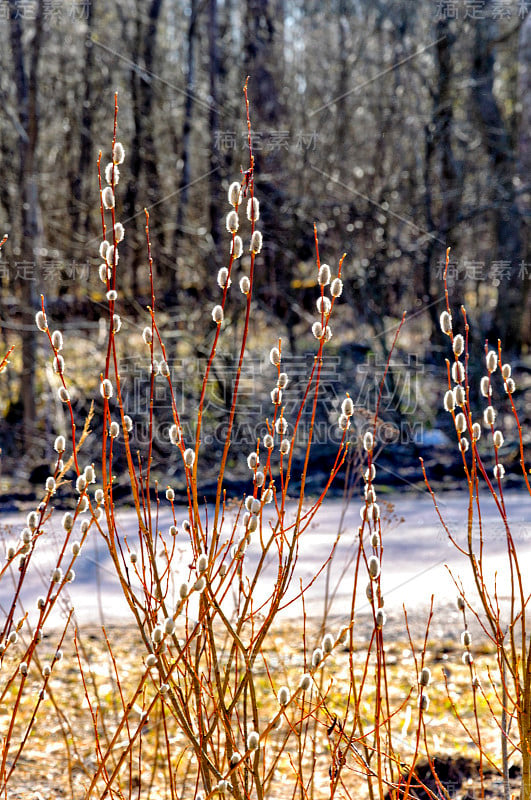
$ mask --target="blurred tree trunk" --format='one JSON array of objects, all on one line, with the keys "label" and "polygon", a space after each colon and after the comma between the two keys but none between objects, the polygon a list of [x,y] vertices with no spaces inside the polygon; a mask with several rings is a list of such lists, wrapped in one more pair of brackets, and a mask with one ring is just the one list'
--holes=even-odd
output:
[{"label": "blurred tree trunk", "polygon": [[22,360],[21,397],[23,409],[23,426],[24,448],[26,453],[35,447],[35,367],[36,333],[34,318],[37,307],[37,301],[34,285],[34,274],[39,274],[43,232],[38,190],[36,156],[39,128],[38,87],[38,74],[43,28],[43,0],[37,2],[34,32],[27,55],[24,51],[22,26],[16,0],[10,0],[10,40],[13,63],[13,78],[17,97],[19,129],[19,160],[18,175],[20,202],[20,234],[19,249],[21,261],[29,266],[28,275],[22,274],[20,288],[22,312]]},{"label": "blurred tree trunk", "polygon": [[[455,247],[455,231],[461,206],[462,192],[462,170],[458,167],[453,150],[453,103],[452,99],[453,67],[452,48],[456,40],[448,19],[440,19],[436,26],[437,83],[432,93],[433,103],[432,120],[425,130],[425,200],[427,227],[430,237],[424,252],[423,283],[423,302],[427,302],[432,324],[432,341],[442,345],[442,335],[439,324],[441,305],[435,301],[444,290],[440,279],[436,287],[433,283],[434,267],[444,261],[446,247]],[[440,201],[438,209],[434,207],[432,186],[439,186]]]},{"label": "blurred tree trunk", "polygon": [[[134,129],[130,158],[129,180],[124,200],[124,217],[126,221],[135,219],[141,209],[136,208],[141,173],[144,171],[147,179],[147,193],[141,206],[149,207],[160,198],[160,183],[157,166],[157,157],[153,133],[153,86],[152,81],[153,63],[157,40],[157,29],[163,0],[151,0],[147,13],[147,20],[144,24],[143,13],[145,6],[143,0],[137,0],[136,11],[137,15],[135,36],[131,56],[134,65],[131,71],[131,94]],[[133,223],[132,235],[124,240],[124,256],[131,265],[131,288],[133,296],[137,296],[139,291],[138,270],[144,261],[145,245],[143,216],[140,223],[136,219]],[[152,235],[151,239],[154,258],[156,262],[160,260],[160,236]],[[152,222],[153,235],[156,227]]]},{"label": "blurred tree trunk", "polygon": [[[519,209],[523,219],[525,212],[529,213],[531,194],[531,14],[525,18],[520,31],[519,44],[519,56],[518,97],[521,104],[521,114],[519,130],[518,151],[519,194],[518,201]],[[523,262],[522,276],[523,286],[523,294],[522,303],[524,311],[523,320],[523,343],[529,346],[531,342],[531,303],[530,280],[531,276],[529,223],[522,228],[523,246],[522,250]]]},{"label": "blurred tree trunk", "polygon": [[87,183],[90,178],[91,170],[95,170],[95,164],[90,163],[93,146],[92,130],[93,126],[93,114],[92,83],[94,64],[94,50],[92,40],[95,0],[87,6],[84,76],[84,89],[81,109],[79,143],[79,157],[77,169],[72,184],[73,201],[72,205],[73,233],[82,239],[80,244],[84,247],[90,226],[90,213],[91,203],[87,201]]},{"label": "blurred tree trunk", "polygon": [[293,260],[290,256],[290,242],[294,236],[286,210],[285,185],[283,181],[281,148],[273,145],[275,137],[284,129],[289,134],[289,127],[278,89],[285,81],[281,71],[283,63],[283,38],[284,10],[283,3],[273,0],[246,0],[244,20],[244,61],[246,74],[250,76],[249,93],[251,104],[251,119],[255,133],[256,195],[261,204],[262,227],[265,232],[263,250],[259,260],[264,259],[265,268],[256,271],[256,284],[259,297],[280,320],[286,325],[291,352],[296,350],[294,327],[299,318],[291,298],[291,285],[293,274]]},{"label": "blurred tree trunk", "polygon": [[210,229],[214,247],[213,258],[216,266],[220,266],[225,254],[220,252],[219,246],[221,241],[222,190],[221,183],[219,136],[219,103],[218,80],[220,61],[218,51],[218,17],[217,0],[209,0],[208,38],[209,52],[209,91],[210,97],[209,126],[210,138],[209,215]]},{"label": "blurred tree trunk", "polygon": [[182,241],[189,197],[189,188],[191,180],[190,153],[190,146],[194,101],[195,77],[195,49],[198,12],[198,5],[197,0],[191,0],[190,5],[189,23],[187,37],[187,55],[186,88],[181,145],[181,161],[182,165],[179,189],[176,222],[174,234],[174,263],[170,278],[170,293],[175,296],[178,286],[178,266],[180,262],[180,249]]},{"label": "blurred tree trunk", "polygon": [[506,124],[503,118],[494,93],[494,71],[495,61],[493,48],[496,30],[493,20],[487,18],[476,21],[473,49],[472,88],[472,99],[482,138],[491,162],[494,188],[496,251],[493,255],[495,263],[509,265],[508,275],[502,274],[499,280],[497,303],[488,336],[493,344],[500,337],[506,350],[521,350],[524,321],[524,288],[520,273],[520,264],[522,257],[521,220],[515,189],[516,165]]}]

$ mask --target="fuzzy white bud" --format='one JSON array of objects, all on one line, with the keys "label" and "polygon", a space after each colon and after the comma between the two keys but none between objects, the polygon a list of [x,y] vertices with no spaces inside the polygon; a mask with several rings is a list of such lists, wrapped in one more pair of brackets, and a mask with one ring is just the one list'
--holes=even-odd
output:
[{"label": "fuzzy white bud", "polygon": [[453,411],[455,408],[455,396],[453,390],[449,390],[445,393],[444,400],[444,409],[449,412]]},{"label": "fuzzy white bud", "polygon": [[451,374],[452,372],[452,378],[454,382],[459,383],[463,381],[465,377],[465,372],[463,364],[459,361],[455,361],[452,365]]},{"label": "fuzzy white bud", "polygon": [[197,562],[197,569],[198,573],[202,574],[207,570],[208,566],[208,558],[206,554],[203,553],[199,555]]},{"label": "fuzzy white bud", "polygon": [[350,420],[348,416],[344,414],[340,414],[339,418],[338,419],[338,425],[340,429],[340,430],[345,431],[349,429],[350,427]]},{"label": "fuzzy white bud", "polygon": [[226,227],[228,232],[232,233],[236,233],[239,226],[239,222],[238,215],[236,211],[232,210],[227,214],[226,221]]},{"label": "fuzzy white bud", "polygon": [[45,332],[48,330],[47,320],[45,315],[42,310],[37,312],[35,318],[35,322],[37,327],[40,331]]},{"label": "fuzzy white bud", "polygon": [[21,534],[21,541],[26,544],[30,542],[31,542],[32,536],[33,535],[31,530],[28,527],[24,528]]},{"label": "fuzzy white bud", "polygon": [[260,215],[259,206],[259,202],[257,198],[253,197],[248,199],[247,206],[247,216],[248,220],[253,221],[258,221]]},{"label": "fuzzy white bud", "polygon": [[363,445],[364,449],[368,452],[372,451],[374,447],[374,439],[373,435],[371,431],[367,431],[364,436],[363,441]]},{"label": "fuzzy white bud", "polygon": [[304,673],[301,678],[299,685],[302,691],[306,691],[310,688],[311,684],[311,675],[308,673]]},{"label": "fuzzy white bud", "polygon": [[95,473],[94,469],[92,465],[88,465],[85,467],[84,474],[85,478],[88,483],[94,483],[95,481]]},{"label": "fuzzy white bud", "polygon": [[499,479],[503,479],[505,475],[505,469],[503,465],[502,464],[498,464],[494,466],[493,471],[494,478],[498,480]]},{"label": "fuzzy white bud", "polygon": [[379,577],[380,573],[380,564],[379,559],[375,556],[370,556],[368,563],[368,568],[370,577],[375,580]]},{"label": "fuzzy white bud", "polygon": [[247,460],[247,464],[249,468],[249,469],[253,470],[257,468],[259,464],[259,459],[257,453],[253,451],[248,455]]},{"label": "fuzzy white bud", "polygon": [[275,387],[271,392],[270,397],[271,395],[271,402],[276,405],[280,405],[282,402],[282,391],[277,387]]},{"label": "fuzzy white bud", "polygon": [[456,405],[460,407],[464,407],[466,402],[466,395],[465,390],[462,385],[457,385],[454,389],[454,394]]},{"label": "fuzzy white bud", "polygon": [[330,288],[330,293],[332,297],[337,298],[341,296],[343,289],[343,284],[342,280],[337,276],[331,283]]},{"label": "fuzzy white bud", "polygon": [[145,344],[151,344],[153,340],[153,336],[151,327],[146,326],[143,330],[142,335],[143,340]]},{"label": "fuzzy white bud", "polygon": [[461,334],[457,334],[453,340],[453,349],[454,353],[458,358],[464,351],[464,339]]},{"label": "fuzzy white bud", "polygon": [[318,321],[317,321],[313,323],[312,328],[312,333],[315,338],[319,340],[322,338],[323,334],[323,328],[320,322]]},{"label": "fuzzy white bud", "polygon": [[111,381],[108,379],[104,379],[100,386],[100,393],[104,399],[110,399],[113,395],[113,387]]},{"label": "fuzzy white bud", "polygon": [[105,168],[105,179],[107,183],[111,185],[114,181],[115,186],[119,181],[120,175],[118,167],[111,162],[109,162]]},{"label": "fuzzy white bud", "polygon": [[163,639],[163,631],[161,627],[160,626],[156,626],[153,630],[151,636],[151,638],[154,644],[157,645],[161,643]]},{"label": "fuzzy white bud", "polygon": [[480,383],[480,387],[481,393],[484,397],[488,398],[492,393],[492,389],[490,384],[490,380],[489,376],[482,376]]},{"label": "fuzzy white bud", "polygon": [[191,448],[187,448],[184,452],[183,456],[184,462],[186,467],[190,469],[193,465],[195,460],[195,451]]},{"label": "fuzzy white bud", "polygon": [[349,417],[353,415],[354,411],[354,405],[352,400],[349,396],[343,400],[341,407],[341,412],[345,415]]},{"label": "fuzzy white bud", "polygon": [[74,522],[73,516],[70,512],[66,512],[63,517],[62,522],[62,526],[65,531],[68,532],[72,530]]},{"label": "fuzzy white bud", "polygon": [[251,751],[257,750],[259,746],[259,734],[253,730],[248,733],[247,739],[247,749]]},{"label": "fuzzy white bud", "polygon": [[219,287],[223,289],[226,287],[229,276],[229,271],[225,266],[219,269],[217,276],[217,282]]},{"label": "fuzzy white bud", "polygon": [[492,426],[496,418],[496,411],[493,406],[488,406],[484,411],[483,418],[484,416],[484,421],[486,426]]},{"label": "fuzzy white bud", "polygon": [[467,428],[466,416],[462,413],[458,413],[455,418],[455,425],[457,432],[463,433]]},{"label": "fuzzy white bud", "polygon": [[65,364],[64,359],[61,355],[57,355],[52,361],[53,371],[57,374],[62,375],[64,371]]},{"label": "fuzzy white bud", "polygon": [[318,276],[318,282],[320,286],[325,286],[329,284],[331,277],[331,273],[330,268],[328,264],[322,264],[319,269]]},{"label": "fuzzy white bud", "polygon": [[493,373],[497,368],[498,360],[497,353],[493,350],[489,350],[486,356],[486,363],[487,369],[489,373]]},{"label": "fuzzy white bud", "polygon": [[249,533],[252,533],[257,530],[258,526],[258,518],[256,515],[252,514],[249,517],[247,524],[247,529]]},{"label": "fuzzy white bud", "polygon": [[379,608],[376,610],[375,617],[376,627],[378,628],[382,628],[385,624],[386,620],[386,616],[385,612],[383,608]]},{"label": "fuzzy white bud", "polygon": [[169,617],[165,619],[164,624],[164,633],[168,635],[172,635],[174,633],[175,629],[175,621],[170,617]]},{"label": "fuzzy white bud", "polygon": [[219,325],[223,322],[224,316],[224,312],[222,306],[216,304],[212,311],[212,317],[214,322]]},{"label": "fuzzy white bud", "polygon": [[495,430],[493,434],[493,442],[495,447],[498,448],[502,447],[504,440],[503,433],[499,430]]},{"label": "fuzzy white bud", "polygon": [[56,351],[61,351],[63,347],[63,337],[61,331],[57,330],[53,332],[51,339],[52,345]]},{"label": "fuzzy white bud", "polygon": [[30,511],[26,517],[26,521],[28,526],[32,531],[37,529],[38,523],[38,514],[34,511]]},{"label": "fuzzy white bud", "polygon": [[281,362],[281,355],[279,350],[277,347],[273,347],[270,351],[269,357],[271,364],[275,366],[279,366]]},{"label": "fuzzy white bud", "polygon": [[260,253],[263,245],[263,239],[262,234],[259,230],[255,230],[251,236],[250,247],[250,252],[255,255]]},{"label": "fuzzy white bud", "polygon": [[273,489],[269,488],[264,492],[263,497],[263,503],[268,504],[272,502],[274,496]]},{"label": "fuzzy white bud", "polygon": [[112,188],[109,186],[107,186],[103,189],[101,197],[103,205],[105,209],[112,209],[115,204],[114,194]]},{"label": "fuzzy white bud", "polygon": [[243,252],[243,242],[240,236],[235,235],[231,243],[231,247],[230,251],[232,256],[234,260],[240,258]]},{"label": "fuzzy white bud", "polygon": [[288,686],[281,686],[278,692],[278,701],[280,706],[285,706],[289,703],[290,697],[290,692]]},{"label": "fuzzy white bud", "polygon": [[283,439],[280,445],[280,453],[284,456],[288,455],[288,454],[290,450],[290,443],[288,439]]},{"label": "fuzzy white bud", "polygon": [[181,434],[180,430],[176,424],[172,424],[169,430],[169,437],[172,444],[177,445],[181,442]]},{"label": "fuzzy white bud", "polygon": [[65,437],[61,435],[56,437],[54,444],[54,449],[59,453],[63,453],[65,449],[66,446]]},{"label": "fuzzy white bud", "polygon": [[443,333],[449,335],[452,330],[452,319],[451,314],[447,311],[443,311],[440,316],[440,326]]},{"label": "fuzzy white bud", "polygon": [[53,583],[60,583],[62,580],[63,575],[62,570],[61,568],[57,567],[52,571],[51,579]]},{"label": "fuzzy white bud", "polygon": [[99,265],[98,275],[102,283],[107,284],[107,281],[110,280],[112,274],[106,262]]},{"label": "fuzzy white bud", "polygon": [[281,435],[285,435],[288,430],[288,424],[284,417],[280,417],[280,418],[276,420],[275,425],[276,432]]},{"label": "fuzzy white bud", "polygon": [[70,399],[70,396],[68,391],[64,386],[60,386],[58,390],[58,396],[62,403],[68,403]]},{"label": "fuzzy white bud", "polygon": [[419,681],[420,685],[425,687],[430,684],[431,676],[431,670],[427,667],[423,667],[420,674]]},{"label": "fuzzy white bud", "polygon": [[329,298],[325,296],[317,297],[316,305],[318,313],[328,314],[331,308],[331,302]]},{"label": "fuzzy white bud", "polygon": [[274,441],[272,436],[270,434],[266,434],[264,437],[263,442],[265,448],[268,449],[272,449],[274,445]]},{"label": "fuzzy white bud", "polygon": [[237,206],[241,202],[242,196],[241,185],[236,181],[230,184],[228,192],[228,198],[229,204],[233,206]]},{"label": "fuzzy white bud", "polygon": [[125,152],[123,147],[121,143],[117,141],[114,145],[113,152],[113,160],[115,164],[119,164],[123,163],[125,156]]}]

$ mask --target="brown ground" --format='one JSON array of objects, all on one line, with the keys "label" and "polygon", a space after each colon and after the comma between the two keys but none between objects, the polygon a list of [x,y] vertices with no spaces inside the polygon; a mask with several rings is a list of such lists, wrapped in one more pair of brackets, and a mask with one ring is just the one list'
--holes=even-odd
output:
[{"label": "brown ground", "polygon": [[[88,711],[70,636],[63,661],[54,668],[49,686],[49,696],[41,709],[37,723],[9,783],[9,800],[55,800],[62,797],[83,798],[94,763],[92,722]],[[474,719],[469,709],[471,696],[469,670],[461,662],[462,650],[454,624],[449,613],[447,627],[439,625],[428,643],[426,662],[431,667],[430,706],[426,719],[431,752],[436,754],[441,781],[455,800],[477,800],[482,796],[476,747],[454,718],[445,687],[445,675],[450,694],[455,700],[467,725],[473,726]],[[111,674],[111,663],[100,630],[84,630],[80,639],[89,667],[84,671],[91,693],[97,688],[106,711],[109,730],[113,727],[117,706],[116,683]],[[391,615],[386,628],[388,672],[391,704],[398,706],[416,684],[414,663],[407,640],[403,621]],[[286,680],[293,685],[303,665],[303,652],[300,627],[292,623],[284,623],[272,638],[268,654],[286,674]],[[141,664],[141,650],[133,629],[109,627],[108,635],[124,686],[137,675]],[[330,686],[328,708],[341,714],[342,695],[339,688],[348,665],[348,648],[337,648],[323,670],[324,681]],[[329,797],[330,740],[323,731],[316,744],[316,770],[321,776],[316,785],[315,799]],[[483,700],[481,707],[483,745],[496,764],[500,764],[500,733],[490,719]],[[475,647],[475,669],[486,688],[487,669],[495,670],[495,661],[491,647]],[[138,784],[139,774],[133,775],[134,797],[169,798],[171,794],[157,790],[158,778],[154,771],[154,792],[146,791],[151,771],[144,765],[141,788]],[[500,775],[484,762],[484,797],[503,799],[503,785]],[[291,797],[293,780],[288,763],[281,760],[278,767],[280,782],[267,798]],[[35,672],[30,681],[31,688],[23,714],[26,721],[43,680]],[[420,613],[409,621],[415,645],[420,646],[424,636],[424,616]],[[359,785],[354,772],[349,771],[345,778],[354,798],[366,796],[363,784]],[[406,749],[412,745],[412,732],[403,733],[404,711],[397,716],[397,730],[404,735],[402,743]],[[511,760],[511,790],[516,797],[519,788],[517,758]],[[369,620],[360,620],[355,636],[361,645],[370,629]],[[51,637],[41,643],[41,657],[44,664],[53,652],[54,644]],[[10,706],[8,701],[0,711],[0,729],[6,730]],[[309,626],[307,633],[308,649],[312,649],[319,636]],[[364,656],[362,646],[355,654],[355,663],[362,667]],[[265,697],[263,713],[269,713],[271,698]],[[416,713],[416,701],[414,697],[411,702],[414,720]],[[423,779],[432,787],[428,769]],[[149,762],[147,736],[145,762]],[[54,705],[63,710],[61,715],[54,710]],[[495,703],[492,691],[486,695]]]}]

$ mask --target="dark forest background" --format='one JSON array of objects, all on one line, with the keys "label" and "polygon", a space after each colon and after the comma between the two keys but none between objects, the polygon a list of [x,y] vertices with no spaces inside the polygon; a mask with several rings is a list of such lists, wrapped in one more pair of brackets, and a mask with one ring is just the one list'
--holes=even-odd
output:
[{"label": "dark forest background", "polygon": [[50,415],[35,399],[39,384],[39,346],[33,321],[41,291],[67,335],[95,338],[105,294],[98,277],[101,225],[96,164],[100,148],[108,161],[116,90],[119,98],[119,137],[127,151],[118,188],[119,219],[126,225],[126,238],[120,250],[121,297],[129,320],[139,316],[149,300],[143,207],[149,207],[159,304],[173,330],[201,329],[201,319],[217,294],[214,275],[227,258],[226,189],[247,163],[243,86],[247,74],[255,139],[257,194],[261,201],[264,249],[258,261],[256,300],[260,315],[284,337],[292,356],[305,350],[300,331],[315,301],[313,222],[317,222],[324,259],[332,264],[346,251],[342,312],[336,347],[345,342],[387,356],[396,320],[408,310],[426,364],[443,350],[439,332],[445,247],[452,246],[450,282],[455,310],[465,301],[476,342],[500,337],[516,359],[526,357],[531,339],[529,212],[531,149],[531,15],[523,2],[464,2],[333,0],[327,3],[292,0],[137,0],[61,2],[3,0],[0,6],[0,234],[10,234],[0,257],[3,349],[15,343],[14,370],[3,374],[3,417],[21,424],[17,447],[29,449],[36,426]]}]

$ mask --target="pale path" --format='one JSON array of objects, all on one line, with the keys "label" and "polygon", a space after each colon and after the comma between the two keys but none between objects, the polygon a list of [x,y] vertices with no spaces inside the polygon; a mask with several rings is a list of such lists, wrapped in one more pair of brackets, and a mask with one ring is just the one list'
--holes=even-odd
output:
[{"label": "pale path", "polygon": [[[436,515],[431,498],[425,493],[388,497],[395,507],[389,523],[384,510],[382,577],[386,611],[393,617],[401,612],[403,603],[413,613],[429,603],[431,594],[435,594],[437,607],[442,608],[454,601],[457,592],[445,565],[449,566],[456,577],[461,577],[466,590],[472,590],[470,567],[466,558],[450,546]],[[68,587],[78,621],[97,623],[104,622],[128,621],[128,612],[102,539],[91,533],[88,541],[77,560],[75,582]],[[326,502],[306,532],[301,536],[298,562],[290,596],[296,594],[301,579],[304,585],[311,582],[320,566],[326,561],[338,532],[342,509],[341,501],[332,500]],[[354,498],[344,518],[343,528],[330,569],[330,589],[335,592],[331,613],[336,619],[346,616],[351,605],[353,565],[357,550],[357,530],[360,523],[359,501]],[[505,533],[498,511],[485,493],[482,503],[486,572],[492,577],[497,570],[498,591],[502,599],[508,597],[510,589]],[[531,499],[524,493],[508,492],[505,499],[513,537],[519,554],[523,577],[529,592],[531,584]],[[37,596],[44,593],[60,538],[61,513],[56,513],[54,524],[47,527],[45,548],[40,543],[38,562],[40,576],[34,568],[26,581],[22,597],[24,605],[33,615]],[[466,497],[462,494],[447,493],[438,496],[439,507],[452,533],[464,545],[466,541]],[[326,589],[326,574],[324,571],[307,592],[306,610],[314,619],[322,614]],[[136,514],[129,510],[118,513],[119,528],[133,543],[137,535]],[[258,589],[257,599],[265,599],[276,576],[277,565],[272,563]],[[11,541],[20,531],[25,521],[20,515],[0,515],[1,527],[12,526]],[[361,566],[357,608],[363,614],[367,612],[365,589],[367,582],[366,567]],[[6,574],[0,585],[0,609],[5,612],[9,606],[12,584]],[[184,546],[178,560],[182,566],[175,576],[176,586],[188,576],[189,553]],[[252,574],[258,558],[259,546],[255,539],[245,556],[247,574]],[[170,523],[170,515],[164,512],[160,518],[160,528],[165,531]],[[284,613],[292,617],[300,614],[300,605],[289,606]]]}]

